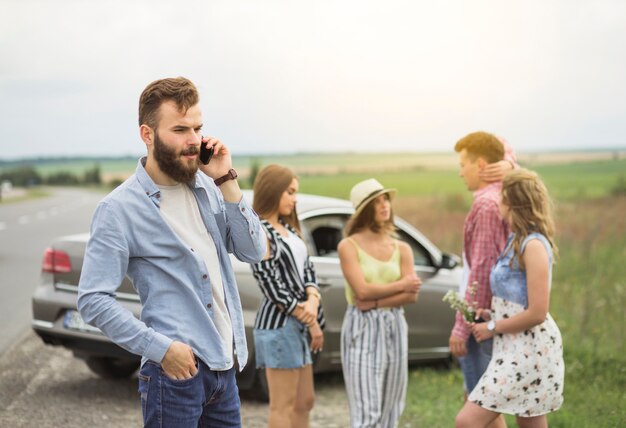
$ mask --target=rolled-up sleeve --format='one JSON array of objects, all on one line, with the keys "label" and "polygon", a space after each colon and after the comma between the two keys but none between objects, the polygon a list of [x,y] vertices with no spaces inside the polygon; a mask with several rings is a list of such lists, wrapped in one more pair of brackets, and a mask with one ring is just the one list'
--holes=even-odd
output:
[{"label": "rolled-up sleeve", "polygon": [[91,236],[87,245],[80,279],[77,305],[81,315],[87,323],[98,328],[115,343],[128,351],[158,362],[162,360],[170,345],[172,340],[157,332],[135,317],[132,312],[125,308],[115,299],[116,293],[126,274],[129,260],[129,248],[124,229],[110,205],[102,201],[94,213],[91,228]]},{"label": "rolled-up sleeve", "polygon": [[233,253],[237,259],[244,262],[251,263],[256,263],[262,260],[266,253],[266,241],[260,221],[257,215],[243,198],[237,203],[229,202],[224,202],[226,222],[227,226],[226,230],[225,243],[228,252]]},{"label": "rolled-up sleeve", "polygon": [[312,287],[319,291],[319,286],[318,288],[315,272],[314,267],[311,261],[310,262],[310,257],[307,257],[304,268],[304,283],[305,288]]}]

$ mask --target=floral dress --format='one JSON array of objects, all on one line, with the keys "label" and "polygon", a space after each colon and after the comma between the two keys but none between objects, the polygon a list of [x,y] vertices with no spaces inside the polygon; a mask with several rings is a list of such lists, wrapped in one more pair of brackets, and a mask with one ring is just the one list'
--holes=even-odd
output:
[{"label": "floral dress", "polygon": [[[487,410],[524,417],[538,416],[557,410],[563,402],[564,367],[561,334],[551,315],[547,314],[546,321],[525,331],[512,334],[496,334],[494,338],[492,360],[468,399]],[[528,308],[528,298],[526,272],[519,269],[518,260],[513,260],[513,267],[508,266],[514,253],[511,244],[514,235],[511,234],[503,252],[491,272],[490,281],[493,295],[492,302],[492,316],[496,321],[514,316]],[[543,243],[548,253],[549,259],[551,285],[552,249],[544,235],[533,233],[524,238],[521,248],[522,253],[530,240],[537,239]]]}]

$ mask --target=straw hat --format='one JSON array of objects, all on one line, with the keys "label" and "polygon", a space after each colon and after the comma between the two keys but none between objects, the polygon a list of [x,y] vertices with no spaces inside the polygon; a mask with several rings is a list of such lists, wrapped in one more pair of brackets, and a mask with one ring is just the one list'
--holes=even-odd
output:
[{"label": "straw hat", "polygon": [[354,216],[357,216],[370,201],[383,194],[388,193],[391,200],[398,191],[395,189],[390,189],[384,188],[384,186],[375,179],[371,178],[358,183],[351,189],[350,195],[350,199],[355,210]]}]

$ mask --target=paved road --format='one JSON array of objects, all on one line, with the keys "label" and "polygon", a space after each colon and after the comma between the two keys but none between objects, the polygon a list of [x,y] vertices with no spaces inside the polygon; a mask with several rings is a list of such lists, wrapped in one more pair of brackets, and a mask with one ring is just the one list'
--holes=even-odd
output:
[{"label": "paved road", "polygon": [[82,233],[88,231],[91,217],[97,203],[105,194],[82,189],[50,188],[51,197],[4,204],[0,206],[0,355],[29,329],[32,315],[30,298],[39,280],[43,251],[54,237],[67,234]]}]

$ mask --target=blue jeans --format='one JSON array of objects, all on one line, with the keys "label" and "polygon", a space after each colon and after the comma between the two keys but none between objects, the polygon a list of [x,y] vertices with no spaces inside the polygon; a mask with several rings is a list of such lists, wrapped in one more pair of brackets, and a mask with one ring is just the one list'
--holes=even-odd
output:
[{"label": "blue jeans", "polygon": [[465,385],[465,389],[468,394],[471,393],[489,364],[492,353],[493,339],[491,339],[478,343],[472,334],[470,336],[466,343],[467,351],[466,355],[458,358],[464,377]]},{"label": "blue jeans", "polygon": [[194,377],[184,380],[173,380],[166,376],[159,364],[148,360],[141,368],[139,374],[139,386],[144,424],[145,427],[174,427],[179,428],[216,427],[241,427],[240,403],[234,368],[224,371],[213,371],[198,359],[198,372]]}]

